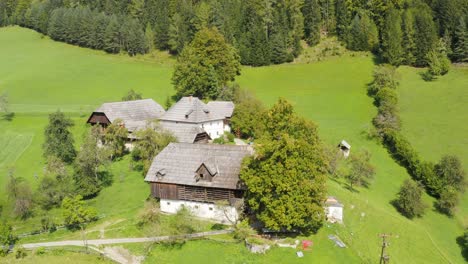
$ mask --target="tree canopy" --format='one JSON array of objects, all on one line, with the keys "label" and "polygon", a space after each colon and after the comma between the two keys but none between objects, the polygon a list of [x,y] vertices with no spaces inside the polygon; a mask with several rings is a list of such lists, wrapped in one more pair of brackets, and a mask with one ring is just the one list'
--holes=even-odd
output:
[{"label": "tree canopy", "polygon": [[216,28],[204,28],[196,33],[192,42],[185,47],[179,56],[177,60],[172,78],[173,83],[179,97],[183,96],[192,95],[201,98],[205,98],[216,99],[219,95],[221,88],[227,85],[229,81],[234,81],[235,76],[240,74],[240,66],[239,57],[235,49],[225,41],[224,37],[219,32]]},{"label": "tree canopy", "polygon": [[325,186],[327,166],[317,131],[317,127],[314,123],[298,116],[290,103],[281,98],[269,111],[265,121],[268,133],[263,134],[261,138],[256,141],[255,155],[246,159],[241,170],[240,177],[247,187],[246,199],[247,203],[254,212],[257,218],[268,228],[274,230],[295,230],[303,232],[313,232],[319,229],[324,219],[323,203],[325,199]]},{"label": "tree canopy", "polygon": [[73,161],[76,156],[76,152],[74,146],[74,140],[72,135],[69,129],[74,125],[71,119],[67,118],[62,112],[58,111],[49,115],[49,122],[44,131],[45,139],[43,145],[43,153],[45,157],[52,156],[59,157],[63,162],[69,163]]}]

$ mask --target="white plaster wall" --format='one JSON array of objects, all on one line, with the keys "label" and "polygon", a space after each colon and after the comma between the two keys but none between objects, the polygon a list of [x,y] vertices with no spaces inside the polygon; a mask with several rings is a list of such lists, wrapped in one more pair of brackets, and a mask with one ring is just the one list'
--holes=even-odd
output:
[{"label": "white plaster wall", "polygon": [[220,208],[214,204],[198,202],[178,200],[160,199],[160,207],[162,212],[171,213],[175,214],[182,206],[184,206],[190,209],[194,216],[205,218],[217,221],[223,223],[228,224],[239,217],[237,211],[234,207],[230,206],[223,206],[224,209]]},{"label": "white plaster wall", "polygon": [[339,222],[342,222],[343,220],[343,208],[341,207],[337,207],[329,206],[331,207],[327,207],[327,219],[333,219]]},{"label": "white plaster wall", "polygon": [[225,129],[223,120],[218,120],[214,121],[211,121],[200,124],[200,127],[204,129],[210,136],[213,139],[219,138],[220,136],[224,134]]}]

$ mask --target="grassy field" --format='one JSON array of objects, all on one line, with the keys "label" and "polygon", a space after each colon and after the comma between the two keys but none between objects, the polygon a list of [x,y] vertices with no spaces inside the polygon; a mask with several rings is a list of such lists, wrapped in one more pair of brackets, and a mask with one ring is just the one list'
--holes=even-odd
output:
[{"label": "grassy field", "polygon": [[[390,203],[395,196],[402,182],[409,177],[405,170],[394,162],[383,147],[375,141],[367,139],[365,133],[371,126],[370,122],[376,111],[371,98],[366,96],[366,86],[371,80],[373,58],[364,54],[355,54],[309,64],[293,64],[256,68],[245,67],[237,82],[250,89],[266,104],[271,105],[281,96],[292,101],[298,112],[317,123],[321,136],[327,144],[334,145],[344,138],[352,145],[352,152],[365,148],[371,152],[377,174],[370,188],[352,192],[345,188],[341,181],[328,181],[329,194],[337,196],[345,205],[345,225],[324,228],[311,238],[315,245],[303,260],[295,257],[294,250],[275,248],[264,256],[249,255],[242,244],[226,243],[204,240],[189,242],[178,249],[158,248],[152,251],[147,261],[166,260],[177,263],[205,263],[208,259],[215,263],[311,263],[376,263],[380,252],[380,233],[393,233],[388,251],[394,263],[465,263],[455,240],[462,232],[466,217],[466,197],[455,221],[431,210],[421,219],[409,220],[401,216]],[[133,88],[160,102],[172,92],[170,84],[171,66],[167,59],[151,63],[144,59],[110,55],[50,41],[29,30],[16,28],[0,29],[0,56],[10,63],[0,63],[0,93],[5,90],[9,91],[13,110],[18,113],[11,122],[0,120],[0,143],[8,146],[0,148],[0,185],[5,184],[8,167],[14,166],[17,174],[34,183],[35,175],[42,176],[43,164],[41,153],[44,126],[47,122],[47,113],[60,108],[70,113],[77,125],[73,129],[76,140],[80,141],[88,111],[104,101],[117,100],[129,89]],[[403,67],[400,95],[404,131],[422,154],[433,161],[440,157],[439,142],[443,142],[466,160],[466,124],[461,121],[466,110],[466,98],[460,97],[466,89],[466,72],[456,70],[437,81],[454,90],[451,97],[444,97],[448,106],[458,105],[458,115],[449,121],[443,119],[452,115],[442,115],[434,108],[429,116],[433,130],[421,138],[419,129],[426,115],[416,104],[424,105],[430,100],[417,94],[423,91],[422,85],[438,85],[419,83],[415,69]],[[127,160],[113,164],[114,183],[91,202],[105,218],[89,228],[98,230],[100,226],[108,226],[122,231],[111,231],[108,236],[139,235],[132,226],[136,215],[149,191],[140,174],[129,171]],[[66,239],[80,236],[66,231],[59,231],[51,237],[45,235],[28,238],[28,241],[43,239]],[[338,234],[347,245],[346,249],[338,249],[327,238],[327,234]],[[38,224],[38,217],[18,225],[18,229],[26,231],[28,227]],[[443,122],[454,124],[451,129],[446,128]],[[135,251],[141,250],[144,245],[134,245]],[[412,99],[404,98],[406,93],[413,94]],[[433,93],[431,100],[438,101],[437,94]],[[427,203],[433,203],[432,198],[425,196]],[[451,133],[454,128],[460,128],[456,135]],[[427,100],[416,103],[421,97]]]},{"label": "grassy field", "polygon": [[[449,73],[432,82],[425,82],[420,76],[421,70],[408,67],[402,67],[398,70],[401,76],[401,84],[398,90],[400,98],[400,107],[403,124],[403,132],[425,159],[435,162],[439,161],[442,155],[449,154],[456,155],[461,158],[466,172],[468,172],[468,127],[467,123],[468,107],[468,67],[453,67]],[[463,197],[463,206],[460,207],[460,214],[463,218],[458,220],[463,222],[464,226],[468,226],[468,191]]]}]

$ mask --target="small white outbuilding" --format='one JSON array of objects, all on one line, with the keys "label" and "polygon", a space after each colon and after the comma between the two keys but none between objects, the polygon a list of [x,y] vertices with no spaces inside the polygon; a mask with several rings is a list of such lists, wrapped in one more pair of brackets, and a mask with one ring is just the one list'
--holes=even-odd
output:
[{"label": "small white outbuilding", "polygon": [[329,196],[326,201],[325,204],[325,211],[327,219],[328,222],[335,223],[343,223],[343,206],[335,197],[331,196]]},{"label": "small white outbuilding", "polygon": [[349,156],[351,147],[349,143],[344,140],[342,140],[338,145],[338,147],[341,151],[342,152],[344,157],[347,158]]}]

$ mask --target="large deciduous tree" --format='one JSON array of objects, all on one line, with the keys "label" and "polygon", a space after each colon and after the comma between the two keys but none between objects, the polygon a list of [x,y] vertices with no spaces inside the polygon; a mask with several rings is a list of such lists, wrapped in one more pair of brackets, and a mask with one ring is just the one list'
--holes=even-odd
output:
[{"label": "large deciduous tree", "polygon": [[216,99],[219,94],[220,88],[228,84],[228,82],[233,81],[236,75],[240,75],[240,68],[239,57],[234,48],[227,43],[222,35],[214,28],[202,28],[195,36],[192,42],[184,48],[177,60],[172,78],[173,83],[179,96],[193,95],[202,98],[207,98]]},{"label": "large deciduous tree", "polygon": [[244,162],[240,177],[247,187],[246,197],[247,203],[255,213],[257,218],[269,229],[278,230],[296,230],[304,232],[317,231],[320,227],[324,219],[324,211],[322,206],[325,199],[325,175],[327,167],[321,144],[315,124],[298,116],[294,111],[292,105],[284,99],[280,99],[268,113],[265,121],[268,133],[266,133],[257,141],[254,156],[247,158]]},{"label": "large deciduous tree", "polygon": [[375,173],[375,169],[370,162],[371,154],[366,150],[362,151],[362,152],[351,155],[350,160],[350,169],[349,173],[345,175],[345,177],[349,184],[352,190],[355,186],[361,186],[368,187]]},{"label": "large deciduous tree", "polygon": [[74,146],[74,140],[72,135],[69,129],[74,125],[71,119],[67,118],[62,112],[58,111],[49,115],[49,122],[44,132],[45,136],[45,140],[43,144],[43,153],[45,157],[54,156],[58,158],[67,163],[72,162],[76,156],[76,152]]}]

